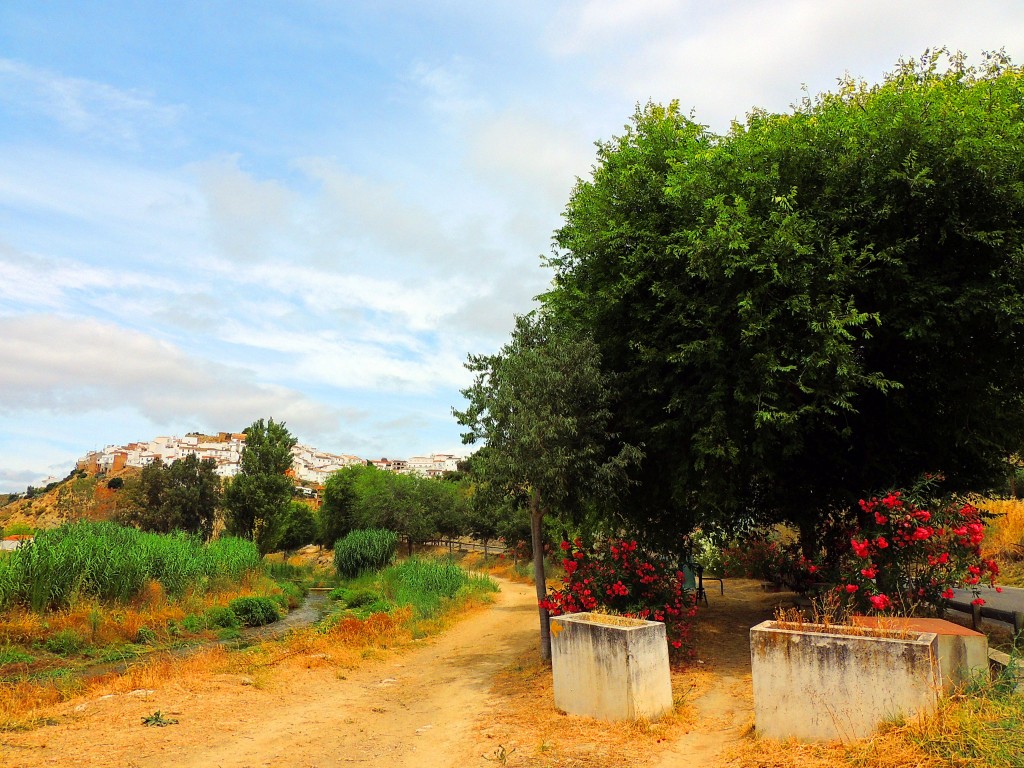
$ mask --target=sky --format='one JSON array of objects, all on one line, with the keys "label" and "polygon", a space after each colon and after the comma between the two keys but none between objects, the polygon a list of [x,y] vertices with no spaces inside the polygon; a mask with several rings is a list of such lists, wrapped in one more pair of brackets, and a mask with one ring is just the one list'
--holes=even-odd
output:
[{"label": "sky", "polygon": [[0,5],[0,492],[18,491],[49,476],[62,477],[86,451],[164,435],[241,430],[260,417],[283,421],[299,441],[328,451],[378,458],[437,452],[469,453],[450,410],[464,405],[467,354],[495,352],[552,277],[541,264],[575,182],[591,173],[596,142],[618,136],[639,103],[678,101],[698,121],[721,133],[755,106],[783,113],[804,94],[831,90],[845,73],[876,83],[903,58],[943,44],[979,62],[983,51],[1005,48],[1015,62],[1024,62],[1024,3],[1014,2],[772,0],[768,2],[659,0],[481,1],[289,0],[278,2],[4,0]]}]

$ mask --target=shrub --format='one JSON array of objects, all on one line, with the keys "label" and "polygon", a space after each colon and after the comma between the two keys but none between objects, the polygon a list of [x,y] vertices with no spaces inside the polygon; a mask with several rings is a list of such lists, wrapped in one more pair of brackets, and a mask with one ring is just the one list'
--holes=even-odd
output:
[{"label": "shrub", "polygon": [[881,498],[875,497],[860,502],[863,522],[852,531],[847,551],[840,557],[837,589],[855,609],[906,615],[919,614],[929,607],[939,608],[953,596],[953,586],[975,590],[975,605],[985,602],[978,594],[977,587],[983,580],[992,585],[1000,570],[995,561],[983,559],[981,551],[985,528],[981,512],[970,503],[952,500],[935,500],[931,498],[941,477],[925,475],[910,489],[890,491]]},{"label": "shrub", "polygon": [[381,529],[354,530],[335,543],[334,552],[334,565],[340,576],[347,578],[352,578],[366,571],[383,569],[392,562],[399,537],[392,531]]},{"label": "shrub", "polygon": [[301,605],[302,601],[305,596],[306,592],[301,586],[290,582],[278,583],[282,591],[281,597],[284,599],[283,607],[293,609]]},{"label": "shrub", "polygon": [[429,618],[439,614],[447,602],[455,599],[461,594],[471,590],[486,591],[496,591],[497,584],[487,576],[470,574],[448,559],[423,559],[413,557],[398,565],[389,568],[381,574],[381,583],[385,596],[395,604],[412,607],[415,615],[420,618]]},{"label": "shrub", "polygon": [[205,615],[207,626],[219,628],[236,628],[242,625],[239,618],[230,607],[222,606],[213,606],[207,610]]},{"label": "shrub", "polygon": [[58,632],[44,642],[44,648],[54,654],[65,656],[77,654],[85,647],[85,640],[79,633],[72,629],[65,629]]},{"label": "shrub", "polygon": [[672,654],[689,649],[692,620],[697,613],[695,595],[683,589],[684,576],[667,559],[638,553],[636,541],[608,540],[585,549],[581,540],[573,542],[563,541],[565,577],[561,588],[551,590],[540,604],[553,615],[585,611],[606,610],[622,615],[664,622]]},{"label": "shrub", "polygon": [[377,592],[367,589],[351,589],[339,588],[334,590],[330,594],[331,598],[342,603],[347,607],[352,608],[360,608],[377,602],[381,599],[381,595]]},{"label": "shrub", "polygon": [[255,627],[272,623],[280,620],[280,615],[274,600],[264,597],[243,597],[230,601],[229,606],[243,626]]},{"label": "shrub", "polygon": [[157,636],[154,630],[146,626],[141,626],[137,631],[135,641],[138,644],[150,644],[156,642]]}]

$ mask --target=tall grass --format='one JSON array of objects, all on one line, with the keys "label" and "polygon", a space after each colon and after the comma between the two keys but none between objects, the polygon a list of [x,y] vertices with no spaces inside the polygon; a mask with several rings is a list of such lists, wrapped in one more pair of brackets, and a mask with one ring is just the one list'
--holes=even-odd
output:
[{"label": "tall grass", "polygon": [[497,592],[497,584],[486,575],[468,573],[450,560],[412,558],[383,571],[379,577],[385,596],[394,604],[411,606],[417,618],[431,618],[439,614],[447,603],[468,592]]},{"label": "tall grass", "polygon": [[181,533],[166,535],[147,533],[110,523],[78,522],[38,533],[33,541],[0,560],[0,611],[17,604],[38,612],[69,607],[82,598],[111,602],[126,602],[140,593],[148,581],[158,581],[167,593],[177,596],[192,588],[202,588],[213,580],[236,581],[260,565],[258,550],[252,542],[229,538],[220,539],[205,545],[197,538]]},{"label": "tall grass", "polygon": [[334,544],[334,564],[340,576],[348,578],[355,577],[364,572],[383,568],[389,565],[393,560],[398,540],[397,534],[392,531],[384,529],[353,530]]}]

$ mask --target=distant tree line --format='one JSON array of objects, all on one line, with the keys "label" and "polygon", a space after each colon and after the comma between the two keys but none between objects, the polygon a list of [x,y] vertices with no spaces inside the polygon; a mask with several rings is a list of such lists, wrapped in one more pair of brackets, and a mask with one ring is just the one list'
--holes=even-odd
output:
[{"label": "distant tree line", "polygon": [[312,543],[331,548],[338,539],[355,529],[386,528],[401,536],[410,550],[414,544],[440,536],[474,535],[487,542],[501,536],[511,541],[529,536],[529,520],[512,508],[476,494],[476,487],[464,472],[452,472],[440,478],[401,475],[360,464],[334,473],[326,482],[319,511],[295,497],[296,486],[286,474],[292,463],[291,449],[296,441],[283,423],[260,419],[245,430],[246,442],[241,455],[239,474],[222,484],[213,461],[190,456],[168,464],[157,461],[145,467],[135,478],[108,482],[108,487],[123,494],[125,504],[117,515],[119,522],[157,533],[183,530],[210,539],[220,518],[227,533],[255,541],[263,554],[278,549],[293,550]]}]

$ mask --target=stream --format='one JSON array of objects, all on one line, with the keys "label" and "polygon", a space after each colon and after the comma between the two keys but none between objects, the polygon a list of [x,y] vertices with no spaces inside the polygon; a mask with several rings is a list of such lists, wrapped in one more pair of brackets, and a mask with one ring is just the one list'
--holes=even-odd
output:
[{"label": "stream", "polygon": [[279,639],[292,630],[310,626],[321,618],[328,589],[311,589],[299,607],[291,611],[279,621],[259,627],[242,628],[240,637],[226,640],[215,640],[198,642],[163,650],[156,650],[131,659],[113,662],[104,662],[91,665],[76,673],[82,679],[92,679],[110,674],[123,674],[130,666],[143,660],[155,653],[165,653],[173,657],[184,657],[201,650],[218,646],[239,649],[261,642]]}]

